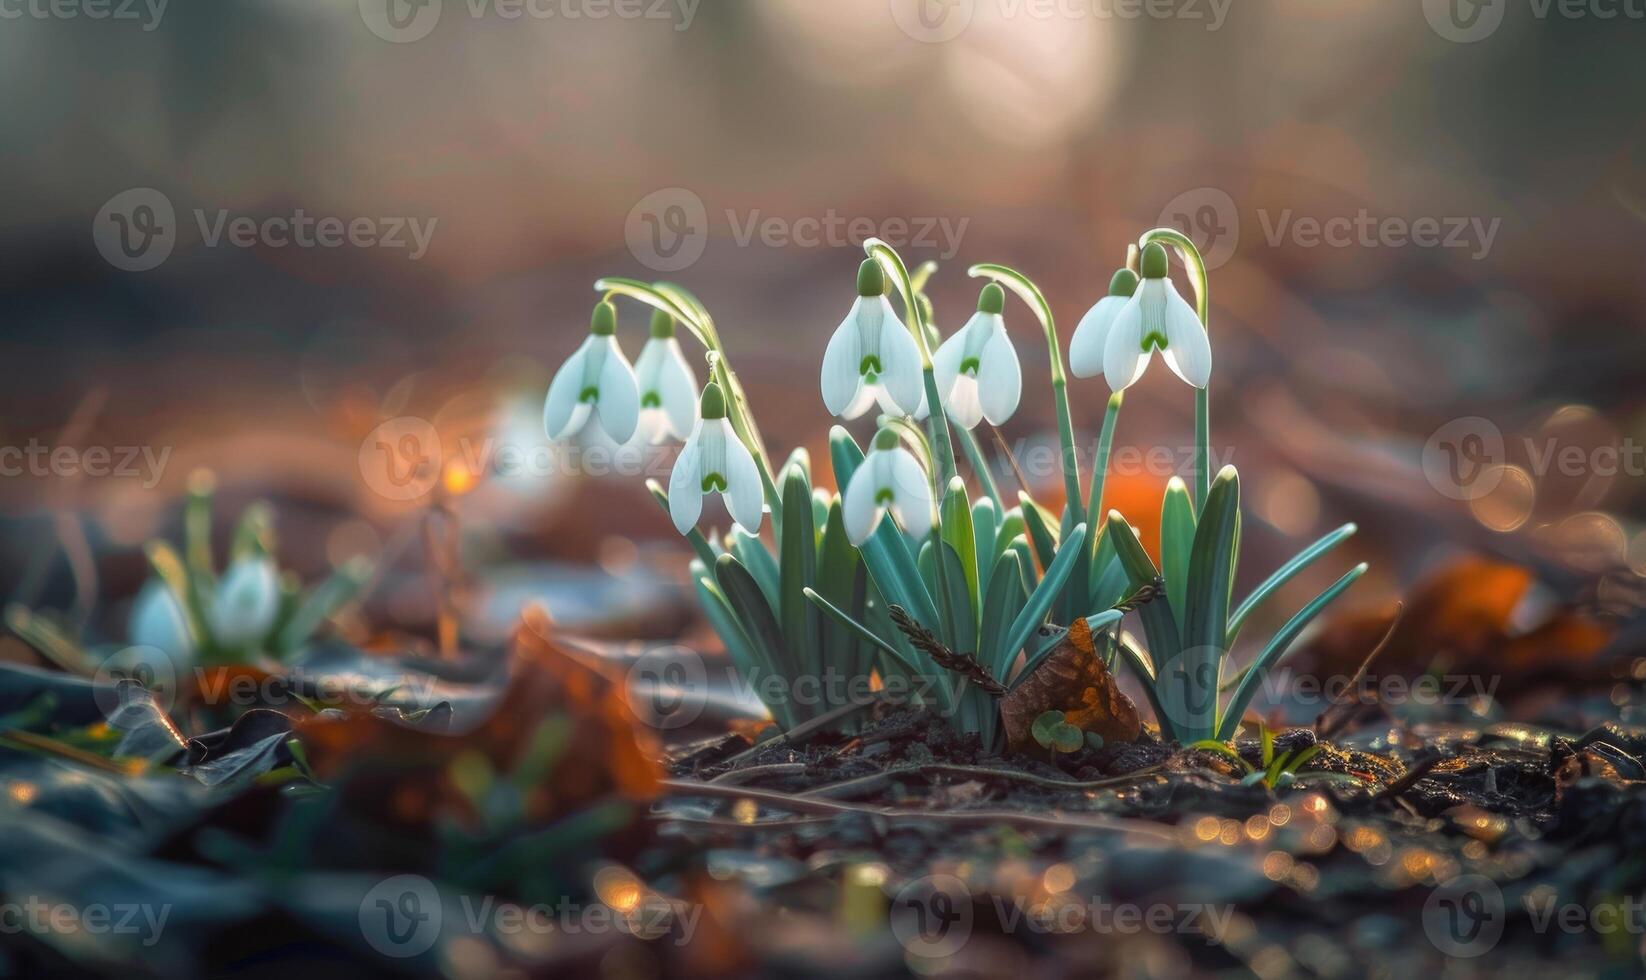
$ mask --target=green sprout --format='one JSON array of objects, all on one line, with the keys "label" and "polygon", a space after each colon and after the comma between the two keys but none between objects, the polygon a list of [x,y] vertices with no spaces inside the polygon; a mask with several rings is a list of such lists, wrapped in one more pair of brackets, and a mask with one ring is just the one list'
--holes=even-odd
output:
[{"label": "green sprout", "polygon": [[1225,757],[1241,767],[1247,773],[1240,782],[1246,786],[1260,785],[1271,791],[1288,787],[1295,782],[1297,772],[1323,749],[1323,745],[1315,744],[1277,755],[1275,751],[1274,732],[1265,726],[1259,726],[1261,741],[1261,765],[1254,767],[1227,743],[1210,738],[1192,743],[1187,748],[1210,751]]},{"label": "green sprout", "polygon": [[242,513],[231,538],[228,566],[220,574],[214,566],[210,526],[215,483],[208,472],[192,476],[184,514],[184,539],[181,553],[165,540],[152,540],[144,547],[154,575],[140,592],[131,614],[128,638],[133,645],[157,647],[179,664],[251,662],[264,655],[282,661],[305,646],[331,615],[353,598],[370,576],[370,563],[361,558],[347,562],[323,582],[305,591],[295,573],[280,571],[276,562],[272,512],[266,504],[253,503]]},{"label": "green sprout", "polygon": [[1083,732],[1078,726],[1069,722],[1062,711],[1050,710],[1038,715],[1031,727],[1031,734],[1037,743],[1052,753],[1072,753],[1086,747],[1096,749],[1104,746],[1103,737],[1095,733]]}]

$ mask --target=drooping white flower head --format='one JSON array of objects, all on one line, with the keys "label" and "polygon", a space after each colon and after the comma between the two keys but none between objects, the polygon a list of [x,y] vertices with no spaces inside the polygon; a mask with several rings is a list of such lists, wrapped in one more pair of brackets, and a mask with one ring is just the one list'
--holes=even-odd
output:
[{"label": "drooping white flower head", "polygon": [[659,310],[653,312],[649,337],[635,363],[635,372],[640,400],[636,438],[649,443],[660,443],[670,438],[686,439],[696,420],[698,390],[695,375],[676,338],[674,318]]},{"label": "drooping white flower head", "polygon": [[248,554],[234,560],[219,582],[209,610],[209,620],[212,636],[220,645],[231,648],[248,648],[265,641],[278,614],[280,599],[279,577],[274,561],[265,554]]},{"label": "drooping white flower head", "polygon": [[724,398],[718,384],[710,382],[703,391],[698,420],[682,448],[670,477],[668,493],[671,518],[680,534],[688,534],[701,516],[703,497],[712,492],[720,493],[733,520],[750,534],[757,534],[763,518],[763,485],[754,459],[727,419]]},{"label": "drooping white flower head", "polygon": [[1144,372],[1154,351],[1159,349],[1171,370],[1186,382],[1198,388],[1207,387],[1212,366],[1212,357],[1207,334],[1193,307],[1181,297],[1168,277],[1168,258],[1164,246],[1152,242],[1142,251],[1142,280],[1133,296],[1114,319],[1104,346],[1103,371],[1112,390],[1120,391],[1136,382]]},{"label": "drooping white flower head", "polygon": [[132,607],[128,623],[128,642],[134,646],[156,648],[166,653],[177,666],[191,664],[195,657],[196,643],[183,609],[176,596],[162,580],[155,578],[148,581],[141,589]]},{"label": "drooping white flower head", "polygon": [[935,381],[949,419],[967,429],[974,429],[985,416],[994,426],[1004,424],[1018,407],[1023,379],[1018,357],[1005,329],[1003,317],[1004,291],[998,284],[990,283],[981,292],[976,313],[961,330],[942,344],[933,359]]},{"label": "drooping white flower head", "polygon": [[873,533],[887,513],[891,513],[908,533],[921,538],[931,531],[933,499],[927,475],[913,455],[901,445],[897,432],[883,428],[877,435],[871,449],[853,475],[846,489],[842,506],[842,518],[848,538],[854,545],[862,545]]},{"label": "drooping white flower head", "polygon": [[1069,362],[1071,372],[1078,378],[1090,378],[1103,373],[1105,349],[1113,324],[1138,290],[1138,276],[1129,269],[1121,268],[1112,277],[1107,296],[1101,299],[1086,313],[1077,326],[1070,343]]},{"label": "drooping white flower head", "polygon": [[920,406],[923,384],[919,347],[888,301],[884,273],[875,259],[864,260],[858,275],[858,299],[829,341],[822,364],[821,386],[824,402],[830,413],[847,419],[863,414],[876,400],[888,414],[913,415]]},{"label": "drooping white flower head", "polygon": [[608,300],[595,306],[589,338],[562,366],[549,386],[544,408],[544,427],[550,439],[567,438],[577,433],[593,416],[613,442],[621,444],[630,441],[638,422],[639,392],[634,372],[615,341],[616,310]]}]

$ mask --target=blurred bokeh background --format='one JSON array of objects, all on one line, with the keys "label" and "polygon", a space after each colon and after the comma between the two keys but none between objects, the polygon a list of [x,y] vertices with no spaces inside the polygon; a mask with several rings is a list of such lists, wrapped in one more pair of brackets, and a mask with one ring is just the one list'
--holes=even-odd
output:
[{"label": "blurred bokeh background", "polygon": [[[63,606],[78,556],[94,556],[105,598],[128,597],[144,574],[141,541],[172,526],[189,473],[209,466],[229,499],[275,498],[289,564],[309,574],[356,554],[392,559],[432,497],[451,500],[473,568],[531,560],[591,564],[617,575],[684,565],[684,550],[642,485],[667,465],[602,478],[586,447],[547,448],[538,418],[549,376],[584,337],[598,275],[670,278],[693,289],[714,313],[775,452],[822,446],[829,422],[815,383],[826,338],[850,305],[861,238],[871,232],[942,266],[929,287],[945,334],[962,324],[976,295],[967,264],[1003,261],[1038,279],[1052,301],[1063,344],[1140,232],[1165,222],[1188,228],[1212,258],[1213,452],[1246,475],[1248,574],[1348,518],[1368,529],[1355,546],[1374,565],[1365,596],[1392,595],[1464,550],[1540,565],[1600,606],[1629,602],[1646,564],[1646,318],[1645,21],[1501,0],[1162,0],[1158,3],[1010,0],[241,0],[134,4],[107,19],[38,4],[0,22],[0,175],[9,193],[0,229],[3,515],[0,585],[13,599]],[[1154,370],[1129,398],[1119,444],[1185,461],[1193,399],[1166,371]],[[1025,369],[1025,406],[1002,433],[1021,458],[1054,441],[1044,342],[1025,308],[1007,314]],[[1111,498],[1146,527],[1171,468],[1142,463],[1116,475]],[[1098,378],[1072,383],[1075,425],[1089,446],[1109,391]],[[624,305],[618,338],[632,358],[646,335],[644,311]],[[398,480],[437,432],[439,471]],[[1026,466],[1038,492],[1057,502],[1056,471]],[[493,584],[499,623],[517,611],[507,587]],[[522,465],[496,466],[498,446],[515,447]]]}]

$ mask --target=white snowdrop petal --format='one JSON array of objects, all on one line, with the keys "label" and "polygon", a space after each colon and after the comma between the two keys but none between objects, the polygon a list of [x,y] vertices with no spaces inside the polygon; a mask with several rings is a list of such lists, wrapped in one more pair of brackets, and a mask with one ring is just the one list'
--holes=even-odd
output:
[{"label": "white snowdrop petal", "polygon": [[657,383],[663,410],[674,438],[682,438],[691,431],[697,416],[698,390],[696,377],[677,340],[671,338],[664,342],[668,345],[667,355],[660,366]]},{"label": "white snowdrop petal", "polygon": [[928,534],[932,526],[932,498],[929,480],[924,470],[909,451],[900,447],[885,453],[885,468],[898,517],[907,532],[918,538]]},{"label": "white snowdrop petal", "polygon": [[1212,367],[1212,355],[1207,334],[1194,309],[1172,288],[1167,297],[1165,328],[1168,345],[1165,354],[1166,364],[1184,381],[1198,388],[1207,388]]},{"label": "white snowdrop petal", "polygon": [[698,423],[693,429],[681,450],[670,476],[668,490],[670,516],[677,530],[683,535],[688,533],[696,524],[701,515],[702,506],[701,471],[701,450],[700,443],[702,424]]},{"label": "white snowdrop petal", "polygon": [[876,499],[877,490],[874,467],[869,464],[876,452],[871,450],[870,456],[857,469],[848,484],[842,503],[842,519],[848,538],[854,546],[861,546],[873,533],[881,517],[881,508]]},{"label": "white snowdrop petal", "polygon": [[884,401],[883,389],[878,384],[871,386],[861,386],[857,393],[840,417],[851,420],[861,417],[876,405],[877,401]]},{"label": "white snowdrop petal", "polygon": [[821,377],[821,390],[826,408],[833,415],[842,416],[857,396],[860,386],[859,366],[863,355],[856,315],[859,304],[854,304],[853,310],[839,326],[831,337],[824,354]]},{"label": "white snowdrop petal", "polygon": [[959,374],[960,366],[965,356],[965,346],[966,332],[961,330],[943,342],[933,356],[934,378],[941,397],[947,397],[952,389]]},{"label": "white snowdrop petal", "polygon": [[552,380],[546,396],[544,408],[544,427],[549,439],[560,439],[572,435],[586,420],[588,412],[577,413],[580,403],[579,398],[584,386],[584,371],[589,341],[585,341],[562,365]]},{"label": "white snowdrop petal", "polygon": [[924,384],[919,348],[910,332],[897,317],[883,295],[879,302],[884,306],[880,334],[880,360],[883,370],[880,380],[893,404],[904,414],[912,415],[918,409]]},{"label": "white snowdrop petal", "polygon": [[950,422],[968,430],[973,429],[981,422],[984,412],[979,398],[980,390],[978,380],[964,375],[957,378],[948,390],[945,408]]},{"label": "white snowdrop petal", "polygon": [[236,560],[219,581],[210,612],[213,636],[219,642],[232,647],[239,647],[261,642],[272,627],[278,612],[280,597],[277,571],[272,560],[262,556],[248,556]]},{"label": "white snowdrop petal", "polygon": [[1069,368],[1077,378],[1090,378],[1102,373],[1107,339],[1115,319],[1129,301],[1128,297],[1106,296],[1095,304],[1080,321],[1070,342],[1069,355]]},{"label": "white snowdrop petal", "polygon": [[750,452],[731,428],[730,423],[722,418],[719,423],[722,428],[725,451],[726,489],[722,495],[732,519],[751,535],[758,533],[763,518],[764,490],[758,469]]},{"label": "white snowdrop petal", "polygon": [[976,384],[978,400],[982,414],[995,426],[1002,425],[1014,414],[1020,402],[1022,383],[1021,367],[1015,349],[1003,327],[995,329],[983,348]]},{"label": "white snowdrop petal", "polygon": [[639,402],[638,386],[633,370],[618,348],[614,338],[606,338],[609,348],[602,364],[598,380],[599,394],[596,403],[596,411],[601,427],[612,440],[620,445],[632,439],[638,420]]},{"label": "white snowdrop petal", "polygon": [[132,645],[155,647],[169,654],[177,664],[192,660],[195,646],[183,609],[170,589],[160,579],[152,579],[144,585],[132,607],[128,628],[128,640]]},{"label": "white snowdrop petal", "polygon": [[1104,376],[1112,390],[1121,391],[1133,384],[1146,368],[1149,356],[1140,349],[1144,333],[1141,290],[1117,316],[1111,327],[1104,354]]}]

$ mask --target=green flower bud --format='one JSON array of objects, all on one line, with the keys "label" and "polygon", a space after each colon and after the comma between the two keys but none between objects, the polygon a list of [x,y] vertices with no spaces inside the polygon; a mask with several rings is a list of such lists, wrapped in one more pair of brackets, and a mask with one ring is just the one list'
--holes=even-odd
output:
[{"label": "green flower bud", "polygon": [[990,314],[999,314],[1003,313],[1005,298],[1004,289],[997,283],[991,282],[981,290],[977,308],[979,312]]},{"label": "green flower bud", "polygon": [[1151,242],[1142,250],[1141,265],[1142,277],[1146,279],[1162,279],[1168,276],[1169,261],[1168,254],[1164,246],[1157,242]]},{"label": "green flower bud", "polygon": [[723,393],[718,383],[710,382],[705,387],[700,398],[700,417],[705,421],[721,419],[726,418],[726,408]]},{"label": "green flower bud", "polygon": [[611,302],[603,300],[595,306],[591,319],[590,332],[597,336],[611,336],[615,334],[616,318],[616,308]]},{"label": "green flower bud", "polygon": [[1129,298],[1134,295],[1139,282],[1138,275],[1128,268],[1122,268],[1115,273],[1111,280],[1108,295]]},{"label": "green flower bud", "polygon": [[650,336],[655,339],[669,339],[675,335],[675,325],[673,317],[661,310],[654,310],[650,322]]},{"label": "green flower bud", "polygon": [[884,273],[877,260],[872,257],[863,261],[859,268],[857,288],[860,297],[871,297],[883,295],[886,291],[886,286]]},{"label": "green flower bud", "polygon": [[887,451],[897,448],[901,439],[897,432],[888,426],[879,430],[874,439],[873,446],[876,450]]}]

